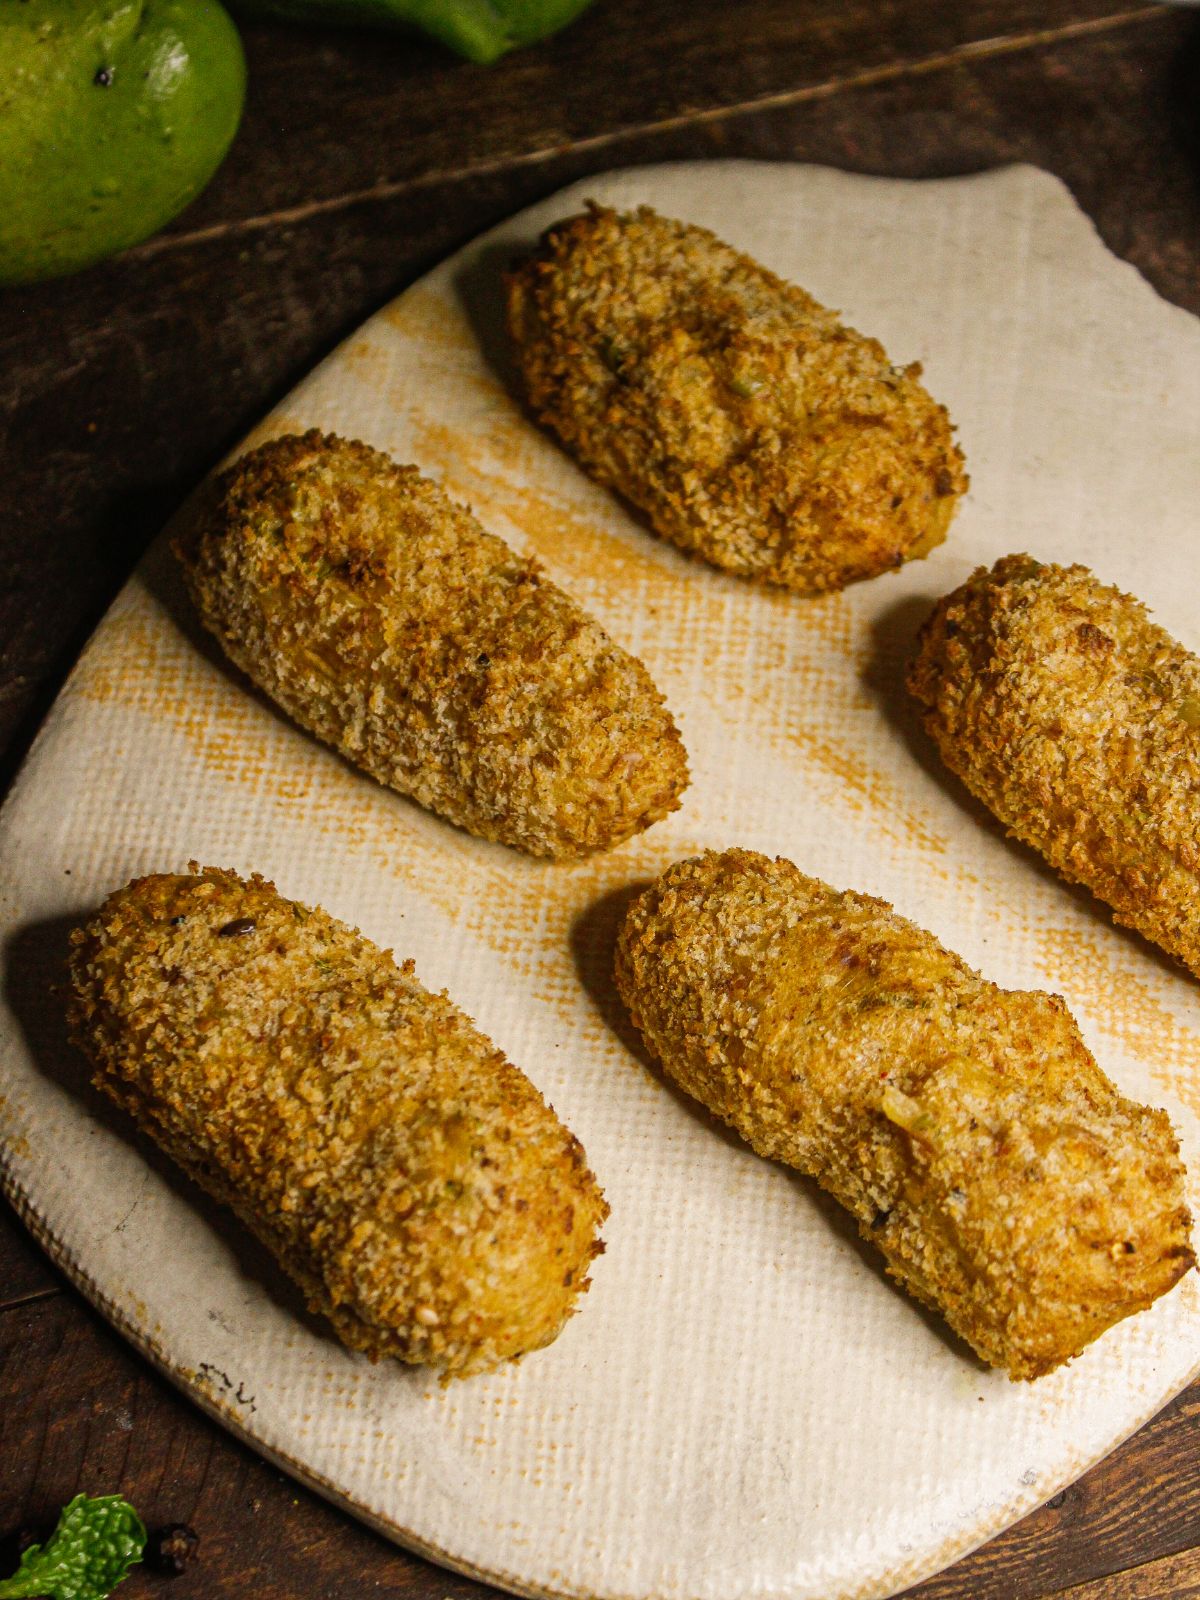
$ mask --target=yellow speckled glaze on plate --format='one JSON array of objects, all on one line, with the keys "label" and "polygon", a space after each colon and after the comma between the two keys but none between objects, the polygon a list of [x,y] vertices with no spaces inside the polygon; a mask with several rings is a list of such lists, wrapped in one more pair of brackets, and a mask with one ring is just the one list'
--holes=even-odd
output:
[{"label": "yellow speckled glaze on plate", "polygon": [[[266,1454],[403,1543],[521,1593],[647,1600],[838,1600],[891,1594],[938,1568],[1051,1495],[1140,1424],[1200,1368],[1200,1289],[1194,1276],[1051,1378],[1023,1387],[987,1371],[889,1282],[838,1212],[795,1175],[757,1159],[661,1082],[641,1057],[609,985],[610,944],[626,891],[682,854],[734,843],[787,856],[832,883],[884,896],[1001,984],[1061,990],[1103,1066],[1127,1092],[1169,1107],[1200,1180],[1200,987],[1012,843],[942,769],[904,700],[902,668],[923,613],[976,565],[1018,548],[1055,561],[1078,559],[1147,600],[1166,627],[1197,649],[1195,508],[1200,502],[1200,326],[1112,258],[1057,181],[1030,169],[922,185],[806,168],[716,163],[628,171],[586,181],[477,241],[368,323],[296,390],[253,437],[314,425],[358,437],[416,463],[547,569],[646,661],[679,720],[695,776],[680,813],[609,855],[571,866],[532,861],[459,832],[359,775],[252,693],[197,630],[161,541],[109,612],[54,709],[0,818],[0,923],[6,943],[0,1109],[5,1187],[47,1248],[118,1327],[198,1402]],[[453,1384],[342,1352],[253,1245],[96,1100],[64,1037],[57,995],[67,924],[136,873],[183,867],[190,859],[268,873],[287,895],[319,903],[414,961],[423,982],[448,991],[537,1083],[581,1139],[614,1207],[591,1293],[554,1346],[497,1375]],[[529,422],[508,390],[498,272],[509,257],[587,197],[656,208],[710,226],[883,340],[894,361],[924,360],[928,387],[956,418],[974,484],[945,545],[901,572],[816,601],[751,587],[686,558],[651,535]]]}]

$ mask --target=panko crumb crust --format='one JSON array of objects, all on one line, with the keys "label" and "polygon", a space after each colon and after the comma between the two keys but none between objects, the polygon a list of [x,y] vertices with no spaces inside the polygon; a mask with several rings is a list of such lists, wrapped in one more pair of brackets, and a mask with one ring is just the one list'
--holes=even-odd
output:
[{"label": "panko crumb crust", "polygon": [[965,584],[940,601],[923,628],[906,680],[946,764],[1016,837],[1039,851],[1062,877],[1085,886],[1111,907],[1116,921],[1139,931],[1200,976],[1200,659],[1151,621],[1141,602],[1102,582],[1084,565],[1057,566],[1018,553],[975,571]]},{"label": "panko crumb crust", "polygon": [[349,1348],[462,1374],[485,1371],[554,1340],[588,1284],[588,1263],[604,1249],[596,1235],[609,1211],[579,1145],[531,1084],[447,997],[426,991],[405,964],[322,911],[283,898],[262,878],[193,867],[193,874],[143,877],[113,894],[89,923],[72,934],[72,1035],[93,1062],[96,1083],[208,1193],[231,1209],[268,1248]]},{"label": "panko crumb crust", "polygon": [[806,593],[832,590],[899,566],[941,543],[968,481],[947,411],[920,385],[920,364],[894,368],[880,343],[847,327],[803,290],[777,277],[703,228],[661,217],[646,206],[627,214],[596,206],[547,230],[537,250],[508,278],[508,323],[531,407],[591,475],[640,508],[660,535],[722,569]]},{"label": "panko crumb crust", "polygon": [[197,610],[236,664],[295,720],[378,780],[476,835],[540,856],[576,857],[612,847],[676,810],[688,781],[686,755],[673,720],[643,663],[613,642],[580,606],[422,474],[363,444],[312,431],[271,441],[241,457],[222,477],[214,511],[176,545]]},{"label": "panko crumb crust", "polygon": [[1094,1061],[1062,999],[1042,992],[1003,992],[880,899],[832,889],[785,861],[733,849],[674,864],[631,905],[616,943],[616,985],[651,1050],[669,1075],[763,1154],[806,1172],[851,1212],[865,1238],[882,1250],[890,1274],[944,1318],[987,1361],[1017,1379],[1035,1379],[1067,1361],[1115,1322],[1150,1305],[1194,1264],[1179,1148],[1167,1115],[1124,1098]]}]

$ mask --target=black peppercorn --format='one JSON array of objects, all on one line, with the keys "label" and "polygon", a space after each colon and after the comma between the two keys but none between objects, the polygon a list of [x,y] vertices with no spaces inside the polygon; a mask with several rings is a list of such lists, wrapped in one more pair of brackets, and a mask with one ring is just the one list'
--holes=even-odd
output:
[{"label": "black peppercorn", "polygon": [[148,1566],[155,1570],[171,1576],[179,1576],[195,1555],[200,1537],[190,1526],[183,1524],[169,1524],[151,1532],[148,1538],[145,1551],[145,1559]]},{"label": "black peppercorn", "polygon": [[224,938],[240,937],[253,933],[257,927],[253,918],[238,918],[227,923],[218,930],[218,936]]}]

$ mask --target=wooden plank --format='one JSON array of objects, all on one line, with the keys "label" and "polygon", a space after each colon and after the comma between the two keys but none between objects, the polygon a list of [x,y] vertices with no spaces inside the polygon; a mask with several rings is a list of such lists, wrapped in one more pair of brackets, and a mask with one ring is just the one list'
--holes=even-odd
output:
[{"label": "wooden plank", "polygon": [[299,29],[275,22],[243,22],[251,84],[243,127],[227,163],[203,199],[171,230],[186,235],[238,218],[260,217],[371,193],[383,197],[398,184],[439,182],[468,172],[495,171],[535,152],[555,152],[587,141],[600,165],[602,143],[681,118],[776,100],[828,94],[881,75],[901,75],[976,54],[1017,50],[1132,18],[1158,25],[1162,12],[1140,0],[977,0],[970,6],[941,6],[934,0],[818,0],[801,6],[790,0],[696,0],[599,0],[573,26],[536,48],[515,53],[486,70],[460,62],[442,48],[413,37],[329,29]]},{"label": "wooden plank", "polygon": [[1188,1550],[1180,1554],[1114,1574],[1089,1583],[1057,1591],[1043,1600],[1195,1600],[1200,1594],[1200,1551]]},{"label": "wooden plank", "polygon": [[7,1204],[0,1199],[0,1313],[7,1308],[62,1291],[62,1280]]}]

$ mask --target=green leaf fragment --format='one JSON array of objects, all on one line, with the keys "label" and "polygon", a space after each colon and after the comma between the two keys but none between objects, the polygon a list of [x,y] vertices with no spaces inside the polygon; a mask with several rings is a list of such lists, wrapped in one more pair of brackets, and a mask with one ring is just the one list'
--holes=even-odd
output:
[{"label": "green leaf fragment", "polygon": [[535,42],[565,26],[589,0],[407,0],[406,5],[395,8],[407,10],[413,23],[474,62],[486,64],[515,47]]},{"label": "green leaf fragment", "polygon": [[240,9],[274,14],[296,21],[328,21],[353,25],[418,28],[474,63],[489,64],[513,48],[531,44],[565,27],[589,4],[592,0],[239,0]]},{"label": "green leaf fragment", "polygon": [[120,1495],[92,1497],[80,1493],[63,1510],[55,1530],[44,1546],[32,1545],[24,1554],[17,1572],[0,1583],[0,1600],[35,1600],[39,1596],[53,1600],[104,1600],[142,1557],[148,1535],[135,1509]]}]

